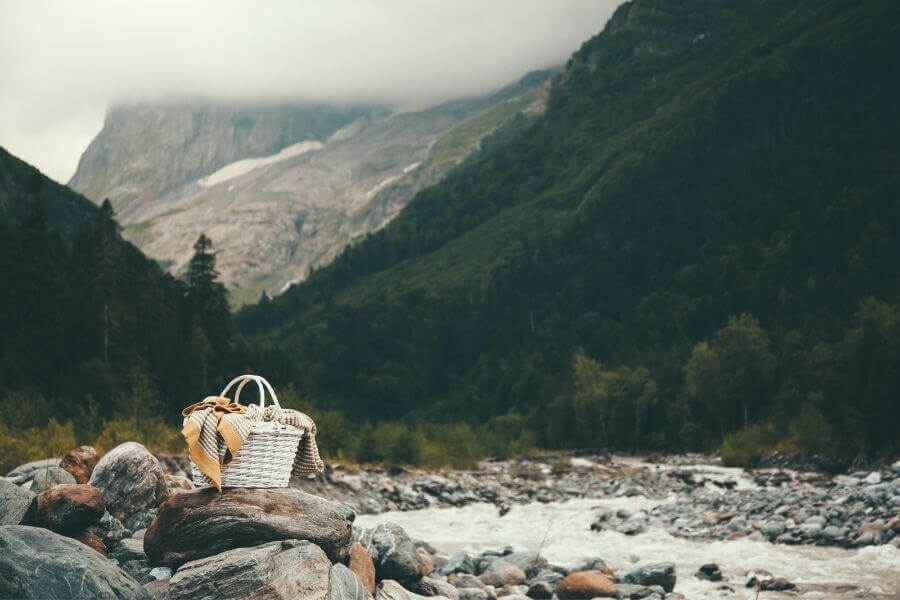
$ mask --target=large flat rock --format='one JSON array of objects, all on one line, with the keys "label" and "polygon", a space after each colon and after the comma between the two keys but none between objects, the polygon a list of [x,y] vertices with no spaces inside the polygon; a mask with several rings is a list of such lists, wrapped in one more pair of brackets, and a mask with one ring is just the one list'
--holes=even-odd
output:
[{"label": "large flat rock", "polygon": [[284,540],[247,548],[239,548],[186,563],[177,571],[168,584],[167,592],[170,599],[210,600],[223,599],[282,599],[327,600],[330,585],[331,563],[320,548],[310,542],[297,540]]},{"label": "large flat rock", "polygon": [[212,488],[201,488],[170,496],[158,509],[157,515],[148,528],[144,538],[144,549],[153,564],[176,567],[186,562],[242,547],[256,546],[268,542],[293,539],[310,541],[320,547],[333,562],[340,562],[346,555],[350,542],[352,521],[355,517],[354,513],[342,505],[295,489],[260,489],[232,488],[219,492]]},{"label": "large flat rock", "polygon": [[70,599],[75,598],[106,599],[150,599],[149,595],[140,584],[129,576],[114,563],[96,551],[73,539],[65,537],[42,528],[18,525],[0,526],[0,598]]}]

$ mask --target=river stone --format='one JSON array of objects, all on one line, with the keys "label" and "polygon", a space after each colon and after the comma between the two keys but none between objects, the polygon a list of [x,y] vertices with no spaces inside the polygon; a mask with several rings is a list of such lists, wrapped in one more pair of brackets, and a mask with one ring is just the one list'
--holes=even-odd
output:
[{"label": "river stone", "polygon": [[31,478],[31,485],[30,489],[33,493],[38,494],[60,484],[75,484],[76,480],[69,472],[57,466],[52,466],[35,470]]},{"label": "river stone", "polygon": [[28,524],[46,528],[64,535],[70,535],[82,531],[100,519],[106,510],[103,496],[97,488],[86,484],[60,484],[40,493],[34,498],[24,521]]},{"label": "river stone", "polygon": [[93,470],[90,483],[101,490],[109,511],[112,515],[122,520],[142,509],[156,507],[167,497],[168,493],[164,472],[158,460],[141,444],[134,442],[126,442],[114,448],[102,457]]},{"label": "river stone", "polygon": [[623,580],[626,583],[630,583],[647,586],[656,585],[662,586],[667,593],[672,592],[676,582],[676,571],[674,563],[668,562],[664,562],[642,566],[626,574]]},{"label": "river stone", "polygon": [[0,598],[90,598],[151,599],[145,589],[106,557],[75,540],[41,528],[20,525],[0,527]]},{"label": "river stone", "polygon": [[445,581],[443,581],[426,576],[417,581],[407,583],[406,588],[410,591],[423,596],[429,597],[442,596],[454,600],[459,600],[459,592],[455,586]]},{"label": "river stone", "polygon": [[130,536],[131,532],[125,528],[121,522],[106,511],[98,522],[88,528],[88,531],[96,535],[108,546],[113,545],[125,538]]},{"label": "river stone", "polygon": [[699,579],[711,581],[721,581],[723,578],[722,574],[718,565],[714,563],[706,563],[699,568],[695,575]]},{"label": "river stone", "polygon": [[19,525],[27,513],[35,495],[30,491],[23,488],[5,479],[0,479],[0,526],[5,525]]},{"label": "river stone", "polygon": [[562,600],[579,599],[588,599],[607,597],[611,598],[616,596],[616,590],[613,581],[600,571],[580,571],[569,574],[559,584],[556,591],[558,597]]},{"label": "river stone", "polygon": [[205,600],[238,598],[253,599],[279,599],[300,598],[312,600],[327,600],[331,564],[323,551],[312,542],[297,540],[282,540],[247,548],[238,548],[189,562],[181,566],[169,582],[168,594],[171,599],[188,598],[194,600]]},{"label": "river stone", "polygon": [[349,567],[363,583],[369,594],[374,595],[376,580],[374,563],[366,548],[357,542],[353,542],[349,551]]},{"label": "river stone", "polygon": [[170,578],[163,578],[154,580],[144,584],[145,590],[151,595],[154,600],[170,600],[168,589],[170,581]]},{"label": "river stone", "polygon": [[375,565],[377,580],[390,579],[404,582],[418,580],[424,575],[424,564],[413,542],[402,527],[393,523],[384,523],[370,529],[362,530],[357,530],[358,540],[366,549],[372,557]]},{"label": "river stone", "polygon": [[102,554],[107,555],[107,548],[102,539],[94,533],[90,531],[83,531],[76,535],[72,536],[76,540]]},{"label": "river stone", "polygon": [[369,594],[362,581],[349,569],[341,563],[337,563],[331,567],[329,579],[330,583],[329,591],[327,596],[328,600],[367,600]]},{"label": "river stone", "polygon": [[473,574],[475,570],[474,558],[468,552],[461,550],[450,556],[445,564],[438,568],[438,573],[444,575],[448,575],[459,572]]},{"label": "river stone", "polygon": [[143,548],[143,540],[131,538],[125,538],[117,546],[108,552],[108,556],[117,560],[120,564],[133,560],[146,560],[147,558]]},{"label": "river stone", "polygon": [[59,463],[60,467],[72,474],[76,482],[80,484],[84,484],[88,483],[94,468],[99,460],[99,456],[96,451],[92,446],[79,446],[66,454]]},{"label": "river stone", "polygon": [[308,540],[319,546],[333,562],[342,562],[348,550],[354,513],[342,505],[292,488],[261,489],[227,488],[221,493],[209,486],[171,495],[158,509],[156,517],[147,529],[144,539],[144,548],[154,565],[176,567],[180,564],[236,548],[254,546],[273,541],[293,539]]},{"label": "river stone", "polygon": [[485,583],[497,587],[501,587],[505,585],[518,585],[522,584],[526,581],[527,577],[524,571],[519,567],[508,562],[502,558],[498,558],[490,563],[479,578]]},{"label": "river stone", "polygon": [[392,580],[382,580],[375,596],[375,600],[450,600],[443,596],[426,597],[407,590],[396,581]]},{"label": "river stone", "polygon": [[526,593],[527,597],[537,600],[550,600],[553,596],[553,587],[548,583],[544,581],[539,581],[532,584],[528,589]]},{"label": "river stone", "polygon": [[527,577],[533,577],[541,570],[547,568],[549,564],[547,560],[539,555],[537,552],[529,551],[518,551],[503,555],[502,560],[510,564],[518,567],[524,571]]}]

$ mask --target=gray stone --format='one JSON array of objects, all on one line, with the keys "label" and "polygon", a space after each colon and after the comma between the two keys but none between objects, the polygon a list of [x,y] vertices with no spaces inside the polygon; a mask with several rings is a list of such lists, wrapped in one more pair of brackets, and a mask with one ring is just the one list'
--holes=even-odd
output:
[{"label": "gray stone", "polygon": [[41,468],[34,471],[31,477],[31,485],[30,490],[36,494],[48,490],[56,485],[63,484],[75,484],[76,480],[72,474],[58,466],[49,466],[51,467]]},{"label": "gray stone", "polygon": [[150,599],[149,594],[139,583],[129,576],[112,561],[92,549],[73,539],[65,537],[42,528],[18,525],[0,527],[0,598],[77,598]]},{"label": "gray stone", "polygon": [[442,596],[454,600],[459,600],[459,593],[456,587],[448,582],[425,576],[420,580],[411,582],[406,584],[406,588],[410,591],[423,596],[428,597]]},{"label": "gray stone", "polygon": [[311,600],[327,600],[330,583],[331,564],[323,551],[317,546],[307,541],[284,540],[247,548],[239,548],[186,563],[169,579],[168,594],[171,599],[209,600],[242,598],[249,599],[280,599],[301,598]]},{"label": "gray stone", "polygon": [[30,462],[19,466],[8,473],[6,477],[20,480],[20,484],[31,479],[37,470],[44,469],[50,467],[58,467],[60,464],[60,459],[54,458],[49,458]]},{"label": "gray stone", "polygon": [[536,552],[530,551],[517,551],[503,556],[503,560],[510,564],[518,567],[524,571],[527,577],[532,577],[540,571],[548,566],[548,561]]},{"label": "gray stone", "polygon": [[672,591],[676,582],[676,569],[674,563],[668,562],[664,562],[642,566],[626,574],[623,580],[626,583],[630,583],[647,586],[656,585],[662,586],[667,593]]},{"label": "gray stone", "polygon": [[121,563],[131,560],[146,560],[147,558],[143,548],[143,539],[125,538],[118,545],[108,552],[109,557],[117,560]]},{"label": "gray stone", "polygon": [[548,583],[544,581],[539,581],[532,584],[527,590],[526,595],[530,598],[537,600],[548,600],[552,598],[554,588]]},{"label": "gray stone", "polygon": [[375,600],[450,600],[443,596],[437,596],[429,598],[407,590],[396,581],[392,580],[385,580],[380,583],[375,596]]},{"label": "gray stone", "polygon": [[308,540],[319,546],[333,562],[343,562],[349,548],[352,521],[356,515],[338,503],[291,488],[258,489],[242,488],[227,488],[221,493],[211,487],[195,489],[172,495],[159,507],[156,519],[150,524],[144,537],[144,548],[154,565],[176,567],[185,562],[213,555],[234,548],[254,546],[273,541],[291,539]]},{"label": "gray stone", "polygon": [[27,513],[35,494],[5,479],[0,479],[0,526],[7,525],[19,525]]},{"label": "gray stone", "polygon": [[157,512],[157,508],[147,508],[138,511],[128,517],[123,521],[123,525],[128,529],[134,531],[142,529],[146,529],[155,517]]},{"label": "gray stone", "polygon": [[706,563],[699,568],[695,575],[697,578],[710,581],[720,581],[723,579],[722,574],[718,565],[714,563]]},{"label": "gray stone", "polygon": [[368,596],[367,590],[356,574],[342,564],[338,563],[331,567],[330,576],[330,584],[328,596],[328,600],[367,600]]},{"label": "gray stone", "polygon": [[527,577],[522,568],[510,563],[503,558],[497,558],[491,562],[480,576],[481,580],[487,584],[493,585],[496,587],[501,587],[507,585],[518,585],[522,584],[526,581]]},{"label": "gray stone", "polygon": [[449,557],[444,565],[438,569],[439,574],[448,575],[454,573],[462,573],[475,574],[475,569],[474,558],[467,551],[458,551]]},{"label": "gray stone", "polygon": [[475,588],[459,588],[459,600],[490,600],[491,596],[486,590]]},{"label": "gray stone", "polygon": [[130,532],[124,528],[121,521],[106,512],[97,523],[88,527],[87,531],[93,533],[102,539],[104,543],[108,546],[114,545],[123,539],[129,536]]},{"label": "gray stone", "polygon": [[405,582],[419,580],[424,574],[424,563],[414,544],[403,528],[393,523],[385,523],[370,529],[358,530],[358,542],[366,548],[374,562],[378,580],[389,579]]},{"label": "gray stone", "polygon": [[171,577],[173,572],[171,568],[167,567],[156,567],[151,570],[149,574],[156,579],[166,579]]},{"label": "gray stone", "polygon": [[158,506],[168,495],[168,490],[163,469],[157,459],[142,445],[135,442],[126,442],[112,449],[99,460],[91,475],[90,484],[100,489],[106,502],[107,510],[114,516],[123,520],[141,510]]}]

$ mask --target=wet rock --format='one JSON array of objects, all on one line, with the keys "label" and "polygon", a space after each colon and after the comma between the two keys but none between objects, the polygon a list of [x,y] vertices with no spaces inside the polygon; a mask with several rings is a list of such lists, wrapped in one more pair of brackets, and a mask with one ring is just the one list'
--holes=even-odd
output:
[{"label": "wet rock", "polygon": [[358,542],[363,545],[372,557],[375,565],[377,579],[391,579],[401,582],[406,582],[421,579],[424,574],[424,564],[415,546],[403,528],[393,523],[385,523],[370,529],[358,531]]},{"label": "wet rock", "polygon": [[0,598],[123,598],[150,599],[149,595],[143,587],[106,557],[75,540],[41,528],[20,525],[0,527]]},{"label": "wet rock", "polygon": [[356,515],[338,503],[291,488],[268,489],[226,488],[222,493],[207,487],[172,495],[158,509],[157,516],[147,529],[144,539],[145,551],[155,565],[174,567],[190,560],[207,557],[234,548],[254,546],[271,541],[291,539],[308,540],[319,546],[333,562],[342,562],[349,548],[352,521]]},{"label": "wet rock", "polygon": [[100,489],[106,502],[107,508],[112,515],[120,519],[124,519],[141,510],[158,506],[168,495],[168,488],[165,481],[165,474],[158,460],[143,446],[135,442],[126,442],[114,448],[100,459],[94,469],[89,483]]},{"label": "wet rock", "polygon": [[722,574],[718,565],[714,563],[706,563],[699,568],[695,575],[697,578],[709,581],[720,581],[723,579]]},{"label": "wet rock", "polygon": [[550,584],[544,581],[539,581],[532,584],[528,589],[526,593],[527,597],[537,600],[548,600],[553,597],[554,589]]},{"label": "wet rock", "polygon": [[29,509],[35,494],[13,483],[6,479],[0,479],[0,526],[7,525],[19,525],[22,521]]},{"label": "wet rock", "polygon": [[579,571],[570,574],[563,579],[557,587],[556,592],[560,600],[581,599],[591,599],[599,597],[615,597],[616,593],[615,585],[611,579],[599,571]]},{"label": "wet rock", "polygon": [[38,494],[51,488],[56,485],[65,484],[76,484],[75,478],[67,471],[59,467],[51,466],[34,471],[31,480],[31,485],[30,489],[33,493]]},{"label": "wet rock", "polygon": [[70,473],[78,484],[85,484],[89,482],[93,470],[100,458],[95,449],[91,446],[81,446],[69,451],[60,461],[59,466]]},{"label": "wet rock", "polygon": [[371,596],[375,593],[376,576],[374,563],[366,548],[357,542],[353,542],[349,551],[349,568],[357,575]]},{"label": "wet rock", "polygon": [[421,580],[412,582],[406,584],[406,588],[412,592],[427,597],[441,596],[454,600],[459,600],[459,593],[456,587],[447,582],[429,577],[423,577]]},{"label": "wet rock", "polygon": [[760,591],[783,591],[795,589],[795,585],[783,577],[778,577],[760,582]]},{"label": "wet rock", "polygon": [[35,496],[24,519],[27,524],[43,527],[64,535],[71,535],[81,531],[99,520],[106,511],[103,497],[98,489],[89,484],[60,484]]},{"label": "wet rock", "polygon": [[330,585],[327,600],[367,600],[369,594],[366,588],[360,580],[352,571],[342,564],[339,563],[332,566],[329,577]]},{"label": "wet rock", "polygon": [[330,582],[331,564],[322,549],[310,542],[297,540],[282,540],[247,548],[238,548],[189,562],[181,566],[169,582],[168,594],[171,599],[209,600],[227,598],[265,599],[296,598],[327,600]]},{"label": "wet rock", "polygon": [[676,571],[674,563],[668,562],[663,562],[640,567],[626,574],[623,580],[626,583],[630,583],[647,586],[658,585],[662,586],[666,593],[673,591],[676,581]]}]

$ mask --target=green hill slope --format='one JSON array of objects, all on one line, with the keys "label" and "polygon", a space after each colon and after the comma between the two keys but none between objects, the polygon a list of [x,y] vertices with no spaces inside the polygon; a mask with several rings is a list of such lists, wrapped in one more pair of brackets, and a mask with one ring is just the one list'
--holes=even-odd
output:
[{"label": "green hill slope", "polygon": [[[899,6],[890,2],[810,1],[635,1],[622,5],[601,34],[584,44],[555,81],[545,116],[512,138],[487,145],[480,157],[418,196],[390,226],[347,251],[339,260],[281,297],[238,314],[242,330],[271,344],[273,367],[324,403],[367,418],[397,418],[409,413],[479,420],[513,411],[531,415],[531,426],[545,444],[700,445],[744,424],[773,421],[785,430],[804,415],[824,416],[824,429],[866,451],[896,442],[898,370],[887,358],[900,354],[900,201],[900,122],[896,57],[900,55]],[[711,395],[686,385],[685,368],[698,341],[710,338],[713,350],[725,352],[727,334],[712,338],[733,315],[754,314],[775,359],[768,382],[725,412],[715,406],[731,404],[723,387]],[[652,407],[643,417],[628,392],[620,404],[606,399],[607,387],[590,397],[607,422],[634,435],[601,438],[597,424],[578,435],[566,418],[588,419],[570,380],[572,357],[580,346],[607,369],[646,367],[653,382]],[[884,360],[864,360],[867,352]]]}]

